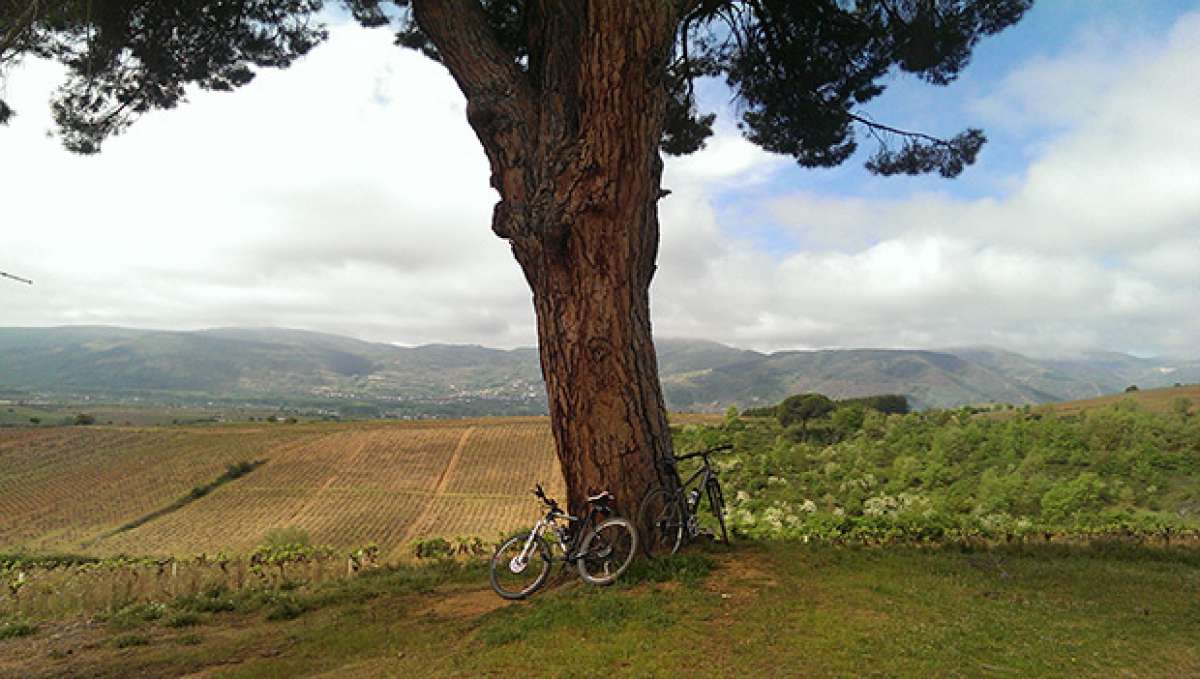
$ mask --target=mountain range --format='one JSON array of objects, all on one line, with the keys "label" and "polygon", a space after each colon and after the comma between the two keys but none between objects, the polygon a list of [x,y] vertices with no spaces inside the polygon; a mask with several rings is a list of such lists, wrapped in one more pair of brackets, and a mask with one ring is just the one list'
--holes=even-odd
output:
[{"label": "mountain range", "polygon": [[[423,405],[471,404],[470,414],[513,414],[545,411],[545,398],[536,348],[504,350],[472,345],[431,345],[404,347],[315,332],[270,328],[225,328],[195,331],[164,331],[95,326],[70,326],[49,328],[0,328],[0,388],[5,394],[152,400],[168,399],[269,401],[281,399],[312,404],[387,403],[411,413],[421,413]],[[742,407],[771,404],[793,393],[818,392],[837,398],[893,393],[906,394],[914,408],[947,407],[973,403],[1006,402],[1018,405],[1084,398],[1120,391],[1133,383],[1143,388],[1200,381],[1200,360],[1166,361],[1113,353],[1087,353],[1067,359],[1037,359],[997,348],[981,347],[922,350],[863,349],[756,352],[705,340],[660,338],[656,339],[661,380],[671,409],[719,411],[731,405]],[[445,406],[430,412],[447,413]]]}]

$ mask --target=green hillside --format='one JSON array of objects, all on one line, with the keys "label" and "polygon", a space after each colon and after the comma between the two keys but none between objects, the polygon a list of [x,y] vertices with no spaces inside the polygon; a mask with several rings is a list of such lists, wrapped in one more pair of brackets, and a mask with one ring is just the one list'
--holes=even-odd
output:
[{"label": "green hillside", "polygon": [[[463,345],[395,346],[318,333],[270,328],[242,328],[179,332],[76,326],[57,328],[0,328],[0,398],[35,397],[125,399],[176,402],[286,400],[369,414],[448,415],[528,414],[545,412],[545,396],[536,349],[503,350]],[[969,348],[940,351],[858,349],[759,353],[708,341],[660,338],[657,343],[660,373],[668,405],[675,410],[721,411],[732,404],[742,408],[776,402],[793,393],[818,392],[841,398],[887,393],[906,394],[915,408],[948,407],[974,403],[1005,402],[1020,405],[1091,397],[1120,391],[1132,383],[1144,388],[1200,381],[1200,362],[1147,360],[1119,354],[1084,355],[1073,359],[1039,360],[996,349]]]}]

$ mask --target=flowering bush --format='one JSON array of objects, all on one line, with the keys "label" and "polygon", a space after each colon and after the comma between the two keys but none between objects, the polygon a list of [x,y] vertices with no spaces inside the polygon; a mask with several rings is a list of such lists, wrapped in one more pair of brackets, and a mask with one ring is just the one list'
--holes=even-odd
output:
[{"label": "flowering bush", "polygon": [[1146,412],[1124,404],[1062,419],[1047,413],[1011,411],[1006,419],[964,410],[888,415],[867,411],[856,433],[827,446],[807,439],[796,442],[772,419],[753,419],[713,426],[690,425],[677,433],[676,445],[680,452],[733,442],[735,454],[713,458],[727,497],[726,524],[737,535],[776,539],[879,542],[959,539],[1022,540],[1067,535],[1108,534],[1163,537],[1200,534],[1200,492],[1178,490],[1200,488],[1200,418]]}]

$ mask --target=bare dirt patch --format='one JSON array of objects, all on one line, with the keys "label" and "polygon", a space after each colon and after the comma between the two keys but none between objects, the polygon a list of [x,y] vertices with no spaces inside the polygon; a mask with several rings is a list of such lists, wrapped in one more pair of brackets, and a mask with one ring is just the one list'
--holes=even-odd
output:
[{"label": "bare dirt patch", "polygon": [[430,615],[441,618],[454,619],[475,619],[485,614],[507,605],[520,605],[503,599],[490,590],[480,590],[461,591],[449,594],[437,595],[437,599],[417,612],[421,615]]}]

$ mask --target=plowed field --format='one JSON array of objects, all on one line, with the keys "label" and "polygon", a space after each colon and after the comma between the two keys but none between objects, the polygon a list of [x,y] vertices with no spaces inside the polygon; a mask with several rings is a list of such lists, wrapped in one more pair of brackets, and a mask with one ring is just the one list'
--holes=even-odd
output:
[{"label": "plowed field", "polygon": [[[0,551],[55,551],[175,555],[248,551],[272,528],[298,527],[307,531],[314,543],[345,548],[377,542],[386,554],[399,555],[414,538],[478,535],[487,539],[534,520],[539,508],[529,491],[539,480],[551,494],[564,494],[547,421],[538,417],[463,421],[149,428],[83,427],[0,429]],[[168,506],[218,478],[230,464],[259,460],[263,465],[132,529],[120,527]]]}]

